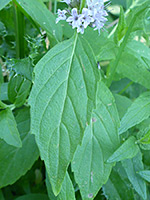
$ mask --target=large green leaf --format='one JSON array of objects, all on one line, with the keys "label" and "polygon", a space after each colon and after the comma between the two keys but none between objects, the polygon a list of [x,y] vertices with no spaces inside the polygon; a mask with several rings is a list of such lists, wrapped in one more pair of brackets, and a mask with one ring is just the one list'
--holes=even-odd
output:
[{"label": "large green leaf", "polygon": [[31,108],[31,132],[36,135],[36,140],[40,150],[42,159],[44,159],[46,166],[48,175],[55,195],[57,195],[60,191],[63,180],[65,176],[68,165],[72,158],[77,146],[81,141],[86,124],[90,121],[92,109],[95,105],[96,92],[97,88],[97,81],[99,78],[99,73],[96,64],[95,58],[91,49],[86,40],[76,34],[73,38],[57,45],[46,54],[35,67],[35,80],[29,101]]},{"label": "large green leaf", "polygon": [[140,151],[135,157],[131,159],[127,159],[123,161],[122,160],[122,164],[127,174],[128,178],[130,181],[133,187],[138,194],[145,200],[147,200],[146,184],[145,182],[137,172],[142,171],[144,168],[142,160],[142,154]]},{"label": "large green leaf", "polygon": [[28,195],[24,195],[17,198],[14,200],[49,200],[48,196],[44,194],[26,194]]},{"label": "large green leaf", "polygon": [[139,198],[135,198],[135,197],[134,193],[127,176],[125,171],[121,164],[122,163],[117,163],[117,164],[113,169],[108,181],[107,182],[103,187],[103,193],[106,197],[107,199],[112,200],[136,200]]},{"label": "large green leaf", "polygon": [[91,124],[87,127],[84,135],[82,145],[78,147],[72,162],[72,169],[73,169],[76,181],[79,186],[82,196],[84,200],[93,199],[96,195],[99,190],[102,186],[107,180],[110,174],[111,169],[113,165],[106,163],[107,160],[118,147],[119,145],[118,131],[117,130],[119,123],[119,119],[118,115],[113,96],[104,83],[100,82],[97,94],[97,108],[93,111],[92,120]]},{"label": "large green leaf", "polygon": [[57,42],[61,41],[62,39],[62,29],[60,24],[56,24],[54,15],[49,11],[41,0],[14,0],[15,4],[16,2],[18,6],[22,6],[21,7],[40,27],[45,30],[50,37]]},{"label": "large green leaf", "polygon": [[119,129],[119,133],[121,134],[130,128],[141,122],[145,119],[147,119],[150,115],[150,92],[145,92],[137,98],[129,108],[124,116],[121,121],[121,124]]},{"label": "large green leaf", "polygon": [[22,144],[19,133],[18,131],[16,122],[12,112],[8,107],[7,109],[0,111],[0,138],[4,140],[4,141],[10,145],[12,145],[16,147],[21,147],[22,145]]},{"label": "large green leaf", "polygon": [[68,172],[67,172],[63,182],[61,190],[58,196],[56,198],[54,195],[52,190],[51,185],[48,179],[48,175],[46,178],[46,184],[48,192],[48,195],[50,199],[55,200],[75,200],[75,194],[71,179],[70,178]]},{"label": "large green leaf", "polygon": [[1,10],[12,0],[1,0],[0,3],[0,10]]},{"label": "large green leaf", "polygon": [[136,138],[133,136],[131,136],[113,153],[107,161],[108,163],[117,162],[125,159],[132,158],[137,154],[139,150],[138,145],[134,142],[136,142]]},{"label": "large green leaf", "polygon": [[20,148],[16,148],[7,144],[2,140],[0,140],[0,174],[1,172],[0,179],[0,188],[1,188],[7,185],[12,184],[22,176],[31,168],[33,164],[37,159],[39,155],[39,154],[35,141],[34,136],[29,133],[30,127],[30,120],[29,109],[25,108],[21,110],[18,110],[18,112],[16,116],[17,126],[19,131],[21,135],[22,143],[22,147]]}]

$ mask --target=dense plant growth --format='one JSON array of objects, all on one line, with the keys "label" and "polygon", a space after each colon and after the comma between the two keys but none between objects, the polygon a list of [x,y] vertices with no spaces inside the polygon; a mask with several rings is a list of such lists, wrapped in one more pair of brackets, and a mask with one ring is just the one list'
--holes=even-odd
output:
[{"label": "dense plant growth", "polygon": [[114,0],[110,1],[96,0],[66,0],[62,1],[52,0],[0,0],[0,200],[88,200],[92,199],[97,200],[150,200],[150,194],[150,60],[150,0]]}]

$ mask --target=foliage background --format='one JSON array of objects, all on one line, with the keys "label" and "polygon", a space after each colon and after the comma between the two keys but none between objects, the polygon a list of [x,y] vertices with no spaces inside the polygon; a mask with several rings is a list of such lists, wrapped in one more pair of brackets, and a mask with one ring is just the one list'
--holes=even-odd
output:
[{"label": "foliage background", "polygon": [[[0,199],[13,200],[55,199],[59,200],[88,199],[131,200],[150,199],[150,128],[150,27],[150,0],[144,0],[112,0],[108,9],[110,9],[106,31],[101,31],[100,36],[90,28],[86,30],[84,35],[74,36],[74,31],[65,21],[55,25],[56,12],[57,8],[64,9],[66,4],[57,1],[41,0],[0,0],[0,106]],[[83,81],[79,70],[73,70],[71,77],[75,83],[76,77],[82,82],[76,82],[78,89],[85,81],[88,93],[85,98],[85,91],[75,95],[69,91],[68,95],[75,106],[75,111],[82,116],[84,127],[75,121],[77,117],[73,116],[74,122],[65,116],[73,115],[69,102],[63,118],[63,123],[71,124],[69,133],[73,130],[80,133],[80,129],[85,129],[84,136],[76,135],[72,138],[71,147],[66,136],[60,143],[60,151],[63,158],[59,158],[56,151],[47,151],[48,134],[41,138],[38,134],[39,116],[43,109],[42,105],[35,98],[45,81],[50,78],[48,72],[50,64],[51,69],[50,73],[66,59],[72,56],[72,49],[76,45],[74,52],[78,58],[72,63],[72,68],[89,65],[89,70]],[[46,86],[41,95],[43,107],[52,92],[52,87]],[[47,117],[53,120],[52,126],[56,120],[57,116],[53,119],[47,113],[42,129],[44,134],[51,127],[47,122]],[[59,159],[61,164],[58,164],[58,177],[53,177],[51,170],[55,171],[55,167]],[[57,98],[61,106],[61,97],[66,91],[62,89]],[[62,75],[50,80],[55,83],[55,79],[65,76],[64,68],[60,73]],[[88,105],[87,119],[84,114],[87,110],[83,110],[84,104]],[[60,113],[58,108],[52,110],[53,116]],[[68,156],[67,151],[70,147],[72,154]],[[101,80],[96,91],[97,79]],[[101,70],[98,70],[97,62],[100,62]],[[56,143],[55,137],[52,144],[54,149]],[[39,69],[45,65],[43,73]],[[94,111],[92,109],[96,98],[96,103]],[[78,143],[82,144],[75,151]],[[49,168],[51,163],[55,163],[53,167]],[[76,104],[77,96],[81,97]],[[88,117],[88,126],[85,124]],[[54,104],[49,108],[55,108]],[[92,123],[90,117],[92,111]],[[101,137],[98,133],[101,129]],[[53,193],[58,194],[56,198]],[[54,55],[55,59],[51,60]],[[64,129],[65,125],[60,128]]]}]

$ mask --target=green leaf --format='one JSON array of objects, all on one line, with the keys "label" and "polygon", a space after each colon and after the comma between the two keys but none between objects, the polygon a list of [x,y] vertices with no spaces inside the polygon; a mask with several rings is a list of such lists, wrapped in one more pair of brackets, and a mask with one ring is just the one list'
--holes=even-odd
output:
[{"label": "green leaf", "polygon": [[20,60],[15,59],[11,59],[12,65],[11,64],[12,70],[16,72],[16,74],[19,74],[23,76],[29,80],[32,81],[32,75],[33,67],[31,61],[31,59],[29,58],[26,58],[22,59],[18,59]]},{"label": "green leaf", "polygon": [[18,131],[16,122],[11,110],[8,107],[7,109],[0,111],[0,138],[4,140],[7,143],[16,147],[21,147],[22,145],[22,144],[19,133]]},{"label": "green leaf", "polygon": [[130,99],[125,96],[120,95],[118,94],[114,94],[116,104],[120,118],[120,119],[124,116],[127,111],[128,107],[131,106],[132,102]]},{"label": "green leaf", "polygon": [[[146,150],[150,150],[150,125],[148,124],[149,125],[145,126],[146,127],[142,129],[141,127],[140,131],[136,134],[137,136],[138,141],[137,139],[137,141],[141,149]],[[139,128],[138,125],[137,128]]]},{"label": "green leaf", "polygon": [[0,96],[0,100],[5,100],[3,101],[8,100],[8,83],[6,82],[7,83],[2,83],[1,87],[0,90],[1,88]]},{"label": "green leaf", "polygon": [[0,3],[0,10],[1,10],[12,0],[1,0]]},{"label": "green leaf", "polygon": [[68,172],[67,172],[63,182],[61,190],[58,196],[56,198],[54,195],[52,190],[51,185],[48,179],[48,175],[46,178],[46,182],[48,193],[50,199],[55,200],[75,200],[75,194],[71,179],[70,178]]},{"label": "green leaf", "polygon": [[138,174],[144,179],[149,182],[150,182],[150,170],[142,170],[144,171],[139,171]]},{"label": "green leaf", "polygon": [[[130,35],[134,30],[136,24],[138,20],[137,20],[139,16],[143,15],[143,11],[144,13],[148,8],[150,5],[150,0],[149,0],[144,3],[143,4],[142,6],[138,6],[134,11],[129,18],[128,23],[127,22],[128,28],[127,33],[126,33],[122,43],[121,43],[120,47],[118,51],[118,53],[115,60],[111,62],[107,71],[107,76],[108,80],[107,81],[107,85],[110,86],[114,78],[114,76],[118,67],[119,62],[122,57],[124,58],[125,56],[122,56],[123,52],[126,52],[124,51],[128,40],[129,40],[130,36]],[[127,72],[129,76],[131,73],[132,75],[131,70],[126,70],[124,71],[128,71]],[[129,59],[127,56],[126,56],[125,61]],[[132,59],[130,56],[130,60]],[[130,73],[129,75],[129,71],[130,71]],[[123,66],[122,68],[124,68]],[[139,78],[138,79],[139,81]]]},{"label": "green leaf", "polygon": [[150,34],[150,10],[149,8],[145,14],[143,22],[144,24],[144,30],[146,34]]},{"label": "green leaf", "polygon": [[99,78],[99,72],[97,68],[95,58],[91,48],[86,40],[76,34],[74,37],[57,45],[46,54],[35,67],[35,82],[29,99],[29,103],[31,106],[31,132],[36,135],[36,140],[41,153],[41,157],[45,162],[48,175],[55,195],[57,195],[60,191],[62,183],[66,173],[67,168],[72,158],[77,146],[81,141],[86,124],[90,121],[92,109],[95,105],[95,99],[97,87],[97,82]]},{"label": "green leaf", "polygon": [[20,110],[18,110],[16,114],[17,127],[21,135],[22,143],[22,147],[20,148],[16,148],[7,144],[2,140],[0,140],[0,170],[1,174],[0,179],[0,188],[1,188],[10,184],[12,184],[15,182],[29,170],[37,159],[39,155],[38,149],[35,142],[34,136],[29,134],[30,126],[30,120],[29,109],[25,108]]},{"label": "green leaf", "polygon": [[24,11],[26,13],[44,30],[46,31],[50,38],[52,38],[52,40],[56,40],[56,42],[58,42],[62,40],[62,29],[60,24],[56,24],[54,15],[50,12],[41,0],[14,0],[14,2],[16,2],[18,6],[22,6],[21,7]]},{"label": "green leaf", "polygon": [[103,187],[103,193],[107,199],[112,200],[116,200],[114,199],[121,200],[136,200],[139,198],[135,198],[135,196],[133,192],[133,190],[127,176],[125,171],[121,164],[122,163],[117,163],[115,167],[113,169],[110,176],[108,181],[107,182]]},{"label": "green leaf", "polygon": [[121,121],[121,124],[119,130],[119,134],[121,134],[128,130],[130,128],[141,122],[145,119],[147,119],[150,115],[150,92],[145,92],[137,98],[129,108],[124,116]]},{"label": "green leaf", "polygon": [[28,195],[24,195],[17,198],[14,200],[49,200],[48,196],[44,194],[26,194]]},{"label": "green leaf", "polygon": [[98,90],[97,95],[97,108],[93,111],[92,120],[91,124],[87,127],[83,138],[82,145],[78,147],[72,162],[72,167],[75,177],[76,182],[79,186],[82,197],[84,200],[93,199],[96,195],[102,186],[107,180],[110,174],[113,164],[106,163],[107,160],[118,147],[119,145],[118,131],[117,130],[119,123],[119,119],[118,115],[113,96],[103,82],[100,82]]},{"label": "green leaf", "polygon": [[144,168],[142,160],[142,155],[140,151],[135,157],[131,159],[127,159],[123,161],[122,160],[122,164],[127,174],[128,178],[130,181],[133,187],[138,194],[145,200],[147,200],[146,184],[145,182],[140,176],[137,172],[142,171]]},{"label": "green leaf", "polygon": [[126,21],[125,18],[124,11],[122,6],[120,6],[120,15],[118,24],[116,30],[114,34],[114,39],[115,43],[119,45],[119,44],[123,38],[126,33],[127,29]]},{"label": "green leaf", "polygon": [[116,55],[117,50],[117,46],[112,39],[108,39],[107,36],[109,35],[105,32],[101,32],[101,35],[99,35],[97,31],[93,31],[93,29],[89,27],[85,32],[84,36],[87,41],[88,41],[91,46],[98,61],[102,61],[114,59]]},{"label": "green leaf", "polygon": [[139,83],[145,87],[150,89],[150,63],[150,49],[146,46],[140,42],[136,41],[132,41],[127,44],[127,45],[124,52],[121,57],[118,65],[117,72],[123,76],[128,78],[135,82]]},{"label": "green leaf", "polygon": [[149,128],[148,132],[144,135],[145,136],[140,139],[140,143],[145,144],[150,144],[150,130]]},{"label": "green leaf", "polygon": [[14,75],[10,80],[8,84],[8,97],[11,103],[15,104],[16,107],[20,107],[21,106],[25,103],[26,99],[29,94],[31,86],[31,81],[30,81],[22,76],[18,75]]},{"label": "green leaf", "polygon": [[111,155],[107,161],[109,163],[116,162],[126,159],[132,158],[138,153],[139,149],[137,144],[136,143],[136,138],[133,136],[131,136]]}]

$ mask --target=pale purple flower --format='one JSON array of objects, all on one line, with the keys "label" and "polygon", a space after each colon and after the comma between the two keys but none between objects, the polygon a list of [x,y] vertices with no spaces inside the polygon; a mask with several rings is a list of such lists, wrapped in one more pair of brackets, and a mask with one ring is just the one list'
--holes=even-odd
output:
[{"label": "pale purple flower", "polygon": [[80,20],[81,15],[78,15],[77,8],[73,8],[71,12],[71,15],[73,16],[68,17],[66,21],[68,22],[72,22],[72,27],[74,30],[74,28],[79,26],[81,23],[81,18]]},{"label": "pale purple flower", "polygon": [[81,16],[82,23],[85,29],[86,28],[87,28],[88,25],[92,22],[94,22],[94,20],[90,15],[89,10],[87,8],[83,8]]},{"label": "pale purple flower", "polygon": [[58,18],[56,18],[56,23],[57,23],[61,20],[66,20],[66,15],[64,15],[68,12],[66,10],[62,10],[58,9],[57,15],[58,13]]},{"label": "pale purple flower", "polygon": [[71,2],[70,0],[64,0],[60,2],[63,2],[69,5]]},{"label": "pale purple flower", "polygon": [[84,32],[84,25],[82,24],[78,26],[77,29],[77,33],[79,33],[83,34]]}]

